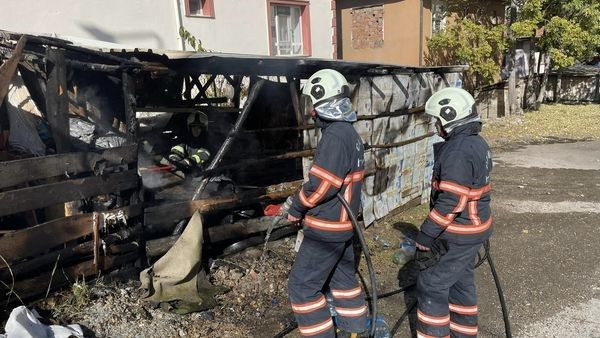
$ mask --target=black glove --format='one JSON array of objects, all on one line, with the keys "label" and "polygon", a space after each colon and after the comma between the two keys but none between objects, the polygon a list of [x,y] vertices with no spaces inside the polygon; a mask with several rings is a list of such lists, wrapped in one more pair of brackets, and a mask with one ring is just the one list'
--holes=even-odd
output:
[{"label": "black glove", "polygon": [[417,265],[420,271],[422,271],[433,266],[439,262],[442,256],[444,256],[448,251],[448,243],[446,239],[439,239],[434,240],[428,251],[424,251],[418,250],[416,254],[415,259]]}]

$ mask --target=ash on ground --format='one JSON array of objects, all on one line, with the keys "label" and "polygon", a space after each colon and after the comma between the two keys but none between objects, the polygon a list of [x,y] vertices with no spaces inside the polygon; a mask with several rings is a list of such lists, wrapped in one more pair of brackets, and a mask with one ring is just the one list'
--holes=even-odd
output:
[{"label": "ash on ground", "polygon": [[241,253],[211,262],[210,280],[213,285],[226,287],[229,291],[216,297],[218,305],[212,309],[202,312],[181,315],[168,312],[143,300],[143,290],[139,290],[139,281],[119,282],[103,282],[102,279],[91,283],[75,283],[72,289],[54,295],[38,303],[37,307],[56,324],[79,323],[84,329],[87,337],[192,337],[225,336],[229,337],[244,336],[273,336],[293,319],[287,293],[287,278],[295,257],[294,244],[294,236],[269,243],[265,258],[261,262],[262,246],[247,249]]}]

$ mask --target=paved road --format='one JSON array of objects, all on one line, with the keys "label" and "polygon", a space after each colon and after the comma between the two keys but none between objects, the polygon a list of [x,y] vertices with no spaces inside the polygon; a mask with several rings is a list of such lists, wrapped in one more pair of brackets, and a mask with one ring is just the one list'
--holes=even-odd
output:
[{"label": "paved road", "polygon": [[[518,337],[600,337],[600,214],[600,142],[580,142],[578,143],[528,146],[517,151],[499,154],[495,157],[497,161],[493,174],[495,222],[496,231],[492,239],[493,256],[509,303],[514,335]],[[477,271],[478,292],[480,299],[480,326],[481,336],[494,337],[504,336],[499,304],[489,269],[485,266]]]}]

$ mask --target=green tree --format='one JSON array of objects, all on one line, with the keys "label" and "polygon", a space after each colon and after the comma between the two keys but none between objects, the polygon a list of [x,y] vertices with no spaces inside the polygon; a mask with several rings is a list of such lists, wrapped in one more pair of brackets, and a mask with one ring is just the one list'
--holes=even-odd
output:
[{"label": "green tree", "polygon": [[477,22],[476,15],[467,15],[467,17],[457,17],[441,32],[433,35],[428,42],[428,54],[426,58],[428,64],[436,65],[463,64],[470,65],[465,77],[466,88],[473,89],[479,86],[491,83],[495,80],[500,72],[502,59],[506,49],[505,28],[503,24],[488,22]]},{"label": "green tree", "polygon": [[600,54],[600,0],[525,0],[520,9],[518,20],[510,26],[515,37],[537,37],[537,47],[543,57],[547,68],[540,86],[537,101],[538,105],[544,100],[549,70],[560,70],[580,62],[584,62]]}]

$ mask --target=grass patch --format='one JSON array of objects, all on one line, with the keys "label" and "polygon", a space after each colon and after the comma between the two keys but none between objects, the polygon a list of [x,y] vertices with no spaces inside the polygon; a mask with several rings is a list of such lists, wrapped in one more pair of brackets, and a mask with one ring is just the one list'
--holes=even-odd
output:
[{"label": "grass patch", "polygon": [[554,105],[542,105],[539,111],[526,112],[523,116],[509,117],[496,120],[490,120],[485,122],[482,134],[488,141],[492,147],[523,143],[545,143],[558,140],[591,140],[600,139],[600,134],[598,130],[600,123],[600,105],[571,105],[558,104]]}]

